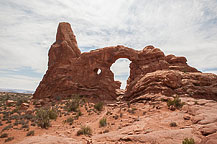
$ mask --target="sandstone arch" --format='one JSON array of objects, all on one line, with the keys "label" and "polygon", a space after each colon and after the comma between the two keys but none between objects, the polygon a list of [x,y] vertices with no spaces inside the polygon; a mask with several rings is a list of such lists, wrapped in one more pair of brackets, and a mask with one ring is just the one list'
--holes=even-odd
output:
[{"label": "sandstone arch", "polygon": [[[96,96],[101,99],[108,100],[116,99],[116,89],[120,88],[120,82],[114,81],[114,75],[110,69],[111,65],[119,58],[126,58],[131,61],[130,68],[130,75],[127,81],[128,87],[126,88],[125,99],[131,100],[145,93],[155,93],[161,92],[161,89],[153,87],[146,87],[143,85],[137,83],[138,81],[143,82],[143,77],[147,74],[165,70],[170,72],[167,78],[171,77],[169,76],[178,77],[174,79],[172,77],[167,83],[162,77],[162,82],[157,80],[154,84],[164,85],[168,84],[167,89],[163,89],[164,94],[183,93],[177,90],[179,86],[173,88],[173,84],[171,84],[170,80],[173,82],[181,79],[181,75],[175,74],[172,71],[187,72],[199,72],[195,69],[187,65],[187,61],[185,57],[177,57],[173,55],[165,56],[161,50],[152,46],[146,46],[143,50],[139,51],[121,45],[103,48],[81,53],[77,45],[77,41],[69,23],[60,23],[57,31],[56,42],[51,47],[49,51],[49,58],[48,69],[33,96],[35,98],[54,98],[58,96],[65,97],[76,94],[91,96]],[[96,74],[99,69],[101,70],[101,74]],[[158,75],[160,74],[156,73],[154,74]],[[152,82],[149,82],[146,86]]]}]

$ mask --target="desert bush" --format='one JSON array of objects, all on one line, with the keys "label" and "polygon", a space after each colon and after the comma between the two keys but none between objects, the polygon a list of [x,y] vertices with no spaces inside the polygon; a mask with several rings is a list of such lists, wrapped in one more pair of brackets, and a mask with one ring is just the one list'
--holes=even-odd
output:
[{"label": "desert bush", "polygon": [[13,125],[16,126],[20,123],[18,122],[20,121],[16,120]]},{"label": "desert bush", "polygon": [[130,102],[127,102],[128,108],[130,108],[131,104]]},{"label": "desert bush", "polygon": [[195,144],[195,142],[193,138],[185,138],[182,142],[182,144]]},{"label": "desert bush", "polygon": [[11,120],[7,120],[6,124],[11,123]]},{"label": "desert bush", "polygon": [[4,138],[8,137],[8,134],[6,133],[4,133],[0,135],[0,138]]},{"label": "desert bush", "polygon": [[20,107],[21,106],[17,106],[10,112],[15,113],[17,113],[19,111]]},{"label": "desert bush", "polygon": [[198,105],[198,102],[196,100],[194,104],[197,105]]},{"label": "desert bush", "polygon": [[23,119],[19,121],[19,124],[24,125],[26,124],[25,119],[24,121]]},{"label": "desert bush", "polygon": [[32,124],[31,122],[31,126],[35,126],[37,125],[33,122]]},{"label": "desert bush", "polygon": [[55,119],[56,120],[58,116],[58,110],[56,108],[52,107],[48,110],[50,120],[51,119]]},{"label": "desert bush", "polygon": [[28,132],[27,132],[26,136],[34,136],[34,131],[33,130]]},{"label": "desert bush", "polygon": [[82,116],[82,113],[79,109],[78,112],[77,111],[76,116],[79,116],[77,117]]},{"label": "desert bush", "polygon": [[171,122],[170,125],[170,127],[177,127],[177,126],[176,122]]},{"label": "desert bush", "polygon": [[96,110],[101,111],[102,111],[103,107],[104,104],[101,102],[99,102],[95,104],[94,107]]},{"label": "desert bush", "polygon": [[24,114],[23,117],[24,119],[31,120],[35,118],[35,116],[31,114]]},{"label": "desert bush", "polygon": [[90,127],[88,126],[82,126],[80,130],[77,131],[77,136],[82,135],[91,135],[92,133],[92,131]]},{"label": "desert bush", "polygon": [[62,99],[61,96],[57,96],[56,95],[55,100],[60,101]]},{"label": "desert bush", "polygon": [[36,113],[36,121],[39,127],[40,126],[42,128],[48,129],[46,128],[50,127],[50,121],[49,112],[48,111],[50,110],[43,108],[41,108],[37,110]]},{"label": "desert bush", "polygon": [[9,138],[5,139],[5,142],[8,142],[13,140],[15,138],[13,137],[7,137]]},{"label": "desert bush", "polygon": [[107,129],[102,132],[104,133],[108,133],[110,131]]},{"label": "desert bush", "polygon": [[76,114],[75,119],[78,119],[82,114],[80,110],[78,110],[78,112]]},{"label": "desert bush", "polygon": [[167,102],[167,105],[168,107],[173,106],[178,109],[179,109],[180,107],[181,109],[184,104],[184,102],[181,102],[181,100],[178,96],[176,97],[172,100],[169,99]]},{"label": "desert bush", "polygon": [[28,130],[29,126],[28,124],[24,124],[24,126],[23,124],[21,128],[27,128]]},{"label": "desert bush", "polygon": [[76,112],[79,106],[79,101],[81,100],[77,98],[73,98],[75,99],[69,100],[66,104],[66,110],[69,112],[73,112],[71,111]]},{"label": "desert bush", "polygon": [[17,100],[17,101],[16,105],[19,106],[23,103],[27,103],[28,102],[28,98],[24,97],[19,97]]},{"label": "desert bush", "polygon": [[103,127],[107,125],[107,119],[105,118],[103,118],[99,121],[100,127]]},{"label": "desert bush", "polygon": [[9,125],[4,127],[2,130],[3,131],[11,129],[13,127],[10,123]]},{"label": "desert bush", "polygon": [[120,113],[120,118],[124,117],[123,116],[123,113]]},{"label": "desert bush", "polygon": [[129,110],[128,108],[128,112],[132,114],[135,114],[135,111],[138,109],[134,108],[130,108]]},{"label": "desert bush", "polygon": [[18,120],[19,119],[19,115],[15,114],[16,115],[12,115],[11,118],[10,116],[11,120]]},{"label": "desert bush", "polygon": [[69,117],[64,121],[70,124],[71,126],[74,120],[73,117]]}]

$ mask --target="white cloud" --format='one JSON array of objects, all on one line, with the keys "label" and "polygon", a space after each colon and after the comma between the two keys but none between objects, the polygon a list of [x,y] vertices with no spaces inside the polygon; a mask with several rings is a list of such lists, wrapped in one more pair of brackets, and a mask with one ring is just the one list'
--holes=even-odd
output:
[{"label": "white cloud", "polygon": [[[78,44],[82,51],[86,51],[85,47],[90,47],[101,48],[107,46],[122,44],[137,49],[141,49],[150,44],[160,48],[167,54],[171,53],[180,56],[186,56],[190,65],[201,70],[217,68],[217,26],[217,0],[211,0],[207,1],[203,0],[166,0],[162,1],[156,0],[108,0],[55,0],[39,0],[35,1],[21,0],[17,1],[11,0],[0,1],[0,27],[0,69],[16,70],[25,67],[29,67],[33,70],[40,73],[45,73],[47,68],[48,50],[51,44],[55,41],[55,37],[57,26],[60,21],[66,21],[70,23],[77,37]],[[123,69],[117,69],[116,72],[121,73]]]}]

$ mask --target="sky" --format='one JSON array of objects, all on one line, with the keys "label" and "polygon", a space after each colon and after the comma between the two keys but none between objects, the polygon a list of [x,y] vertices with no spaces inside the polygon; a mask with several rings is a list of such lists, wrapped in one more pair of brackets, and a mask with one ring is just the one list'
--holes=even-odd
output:
[{"label": "sky", "polygon": [[[87,52],[91,50],[108,46],[124,45],[141,51],[146,45],[152,45],[159,48],[166,54],[173,54],[177,56],[184,56],[188,59],[188,64],[203,72],[213,73],[217,74],[217,0],[123,0],[31,0],[0,0],[0,71],[0,88],[11,88],[18,89],[35,90],[47,69],[48,57],[48,51],[51,45],[55,40],[56,31],[59,22],[68,22],[70,23],[78,41],[78,45],[82,52]],[[118,59],[111,69],[115,74],[115,79],[119,80],[123,83],[122,87],[123,89],[129,74],[129,65],[130,61],[126,59]]]}]

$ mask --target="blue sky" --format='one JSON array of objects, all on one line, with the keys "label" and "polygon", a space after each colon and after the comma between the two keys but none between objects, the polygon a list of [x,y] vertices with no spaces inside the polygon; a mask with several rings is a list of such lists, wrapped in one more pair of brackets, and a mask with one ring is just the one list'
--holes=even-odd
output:
[{"label": "blue sky", "polygon": [[[13,0],[9,0],[5,1],[1,0],[0,3],[0,62],[0,88],[10,88],[35,90],[47,69],[48,53],[50,46],[55,40],[56,30],[59,22],[65,21],[70,23],[77,38],[78,44],[82,52],[86,52],[98,48],[102,48],[108,46],[112,46],[120,44],[139,50],[143,49],[147,45],[153,45],[159,48],[167,54],[174,54],[178,56],[185,56],[188,60],[188,64],[204,72],[208,72],[217,73],[217,0],[150,0],[70,0],[21,0],[17,1]],[[111,67],[116,76],[115,78],[120,80],[124,83],[129,74],[129,61],[120,59]]]}]

